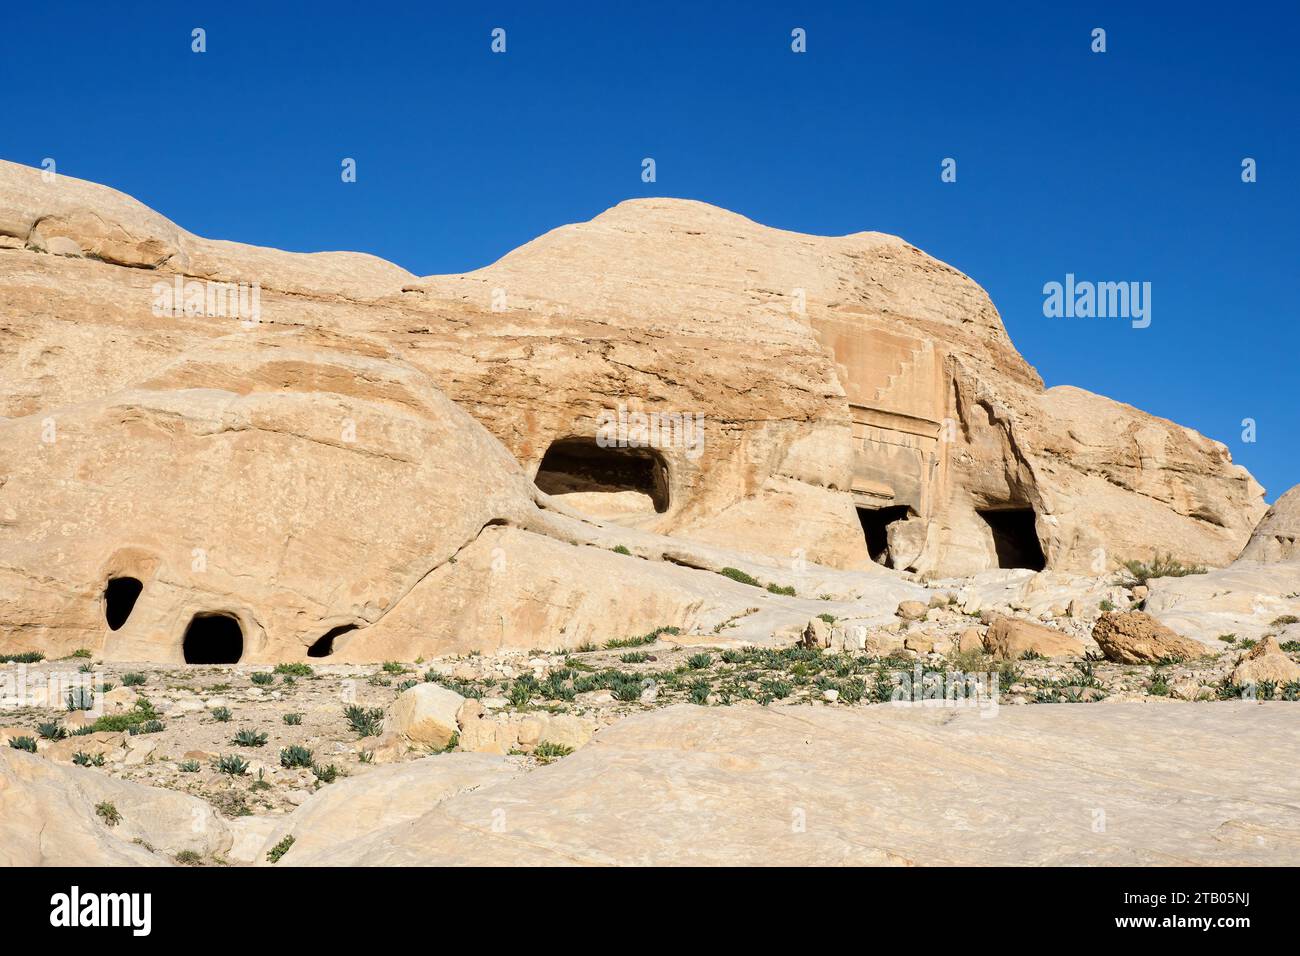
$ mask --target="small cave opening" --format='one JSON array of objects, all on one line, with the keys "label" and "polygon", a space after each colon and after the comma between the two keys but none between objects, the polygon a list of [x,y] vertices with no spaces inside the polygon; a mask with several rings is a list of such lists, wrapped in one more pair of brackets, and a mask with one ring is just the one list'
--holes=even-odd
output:
[{"label": "small cave opening", "polygon": [[[576,495],[575,505],[581,510],[594,508],[602,512],[664,513],[669,507],[669,479],[667,463],[656,450],[649,448],[602,447],[594,438],[564,438],[552,443],[543,457],[534,480],[539,490],[552,495]],[[601,503],[596,496],[609,496],[609,500]]]},{"label": "small cave opening", "polygon": [[889,552],[888,527],[895,522],[907,519],[911,514],[911,509],[905,505],[876,508],[858,507],[857,512],[870,556],[872,560],[887,567],[893,567],[892,560]]},{"label": "small cave opening", "polygon": [[133,577],[122,576],[108,580],[104,592],[105,616],[108,627],[114,631],[119,630],[128,620],[143,589],[143,582]]},{"label": "small cave opening", "polygon": [[1002,508],[981,510],[977,512],[991,530],[999,568],[1015,569],[1045,570],[1046,560],[1035,528],[1036,516],[1033,508]]},{"label": "small cave opening", "polygon": [[238,664],[243,652],[243,634],[237,619],[227,614],[217,613],[201,613],[194,616],[187,628],[183,640],[183,656],[186,664]]},{"label": "small cave opening", "polygon": [[322,658],[330,656],[334,651],[334,639],[341,635],[359,629],[356,624],[346,624],[331,629],[315,641],[307,650],[307,657]]}]

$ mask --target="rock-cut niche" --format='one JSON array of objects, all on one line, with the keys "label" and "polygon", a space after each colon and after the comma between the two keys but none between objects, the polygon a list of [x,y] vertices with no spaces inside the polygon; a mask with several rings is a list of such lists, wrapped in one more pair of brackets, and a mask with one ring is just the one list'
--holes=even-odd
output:
[{"label": "rock-cut niche", "polygon": [[243,634],[238,620],[231,615],[219,613],[202,613],[194,616],[187,628],[183,640],[183,650],[184,662],[192,664],[229,664],[238,663],[243,654]]},{"label": "rock-cut niche", "polygon": [[1036,530],[1036,516],[1032,507],[1017,507],[981,510],[977,512],[990,528],[999,568],[1025,568],[1037,571],[1043,570],[1047,564]]},{"label": "rock-cut niche", "polygon": [[104,593],[105,619],[110,630],[119,630],[128,620],[143,589],[143,583],[135,577],[123,576],[108,580]]},{"label": "rock-cut niche", "polygon": [[669,476],[667,463],[659,452],[653,448],[603,447],[593,438],[564,438],[551,443],[540,464],[535,479],[538,488],[548,494],[565,496],[566,502],[580,511],[599,517],[637,516],[665,512],[669,509]]}]

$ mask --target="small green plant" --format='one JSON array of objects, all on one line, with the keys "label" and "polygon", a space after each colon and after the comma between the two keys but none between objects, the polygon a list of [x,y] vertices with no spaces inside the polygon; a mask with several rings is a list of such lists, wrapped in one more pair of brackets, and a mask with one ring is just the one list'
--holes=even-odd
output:
[{"label": "small green plant", "polygon": [[1293,624],[1300,623],[1300,617],[1288,614],[1277,617],[1271,622],[1271,626],[1276,627],[1281,627]]},{"label": "small green plant", "polygon": [[306,663],[296,662],[291,663],[281,663],[276,665],[274,669],[275,674],[289,675],[296,677],[310,677],[314,675],[314,671],[312,667]]},{"label": "small green plant", "polygon": [[1099,609],[1104,612],[1113,612],[1116,608],[1114,603],[1108,599],[1102,599],[1099,603]]},{"label": "small green plant", "polygon": [[1218,640],[1230,644],[1234,643],[1237,639],[1236,633],[1226,633],[1218,636]]},{"label": "small green plant", "polygon": [[548,763],[555,759],[570,755],[574,751],[571,746],[542,740],[534,749],[533,756],[543,763]]},{"label": "small green plant", "polygon": [[689,669],[698,670],[706,668],[710,666],[713,660],[711,655],[704,652],[694,654],[687,658],[686,664]]},{"label": "small green plant", "polygon": [[751,575],[739,569],[732,567],[724,567],[718,573],[725,577],[737,582],[757,587],[761,586],[759,581]]},{"label": "small green plant", "polygon": [[689,688],[689,695],[692,702],[702,706],[707,704],[711,691],[711,687],[708,679],[700,678],[692,683]]},{"label": "small green plant", "polygon": [[72,760],[75,765],[85,767],[103,767],[105,763],[105,758],[103,754],[98,754],[92,755],[83,751],[78,751],[73,755]]},{"label": "small green plant", "polygon": [[313,762],[312,751],[305,747],[298,745],[292,745],[280,751],[279,759],[282,767],[290,769],[311,767]]},{"label": "small green plant", "polygon": [[373,763],[374,757],[374,752],[371,750],[364,750],[358,753],[358,762],[364,764],[369,764]]},{"label": "small green plant", "polygon": [[833,625],[837,619],[834,615],[827,613],[823,613],[816,616],[829,625]]},{"label": "small green plant", "polygon": [[774,583],[769,583],[765,589],[771,593],[787,596],[796,596],[796,589],[792,586],[781,586]]},{"label": "small green plant", "polygon": [[222,755],[217,759],[216,768],[219,772],[234,776],[240,776],[246,773],[249,769],[249,765],[248,761],[237,755]]},{"label": "small green plant", "polygon": [[1292,641],[1282,642],[1279,646],[1282,651],[1293,653],[1300,652],[1300,640],[1294,640]]},{"label": "small green plant", "polygon": [[276,844],[267,854],[267,861],[273,864],[277,863],[289,850],[295,842],[295,838],[290,834]]},{"label": "small green plant", "polygon": [[79,648],[69,655],[71,658],[88,659],[92,657],[92,653],[87,649],[83,648]]},{"label": "small green plant", "polygon": [[1166,680],[1165,675],[1157,670],[1148,689],[1148,693],[1153,696],[1166,697],[1170,695],[1170,687]]},{"label": "small green plant", "polygon": [[179,771],[185,773],[197,773],[200,769],[199,761],[195,760],[186,760],[178,764]]},{"label": "small green plant", "polygon": [[95,808],[95,812],[104,822],[109,827],[115,826],[122,821],[121,815],[113,803],[105,801],[97,804]]},{"label": "small green plant", "polygon": [[237,746],[250,747],[260,747],[265,745],[268,740],[268,735],[263,732],[259,732],[251,730],[241,730],[235,734],[231,742]]},{"label": "small green plant", "polygon": [[631,554],[630,550],[625,546],[620,544],[613,548],[614,553],[621,554],[621,555],[630,556]]},{"label": "small green plant", "polygon": [[267,686],[275,683],[275,676],[272,672],[259,671],[251,674],[250,679],[253,684],[260,686]]},{"label": "small green plant", "polygon": [[226,722],[230,721],[232,714],[231,710],[227,707],[223,706],[219,706],[211,710],[211,716],[218,722]]},{"label": "small green plant", "polygon": [[9,739],[9,746],[14,749],[26,751],[34,754],[37,753],[37,742],[32,736],[16,736]]},{"label": "small green plant", "polygon": [[122,681],[123,686],[129,687],[142,686],[147,683],[147,676],[141,673],[135,672],[123,674]]},{"label": "small green plant", "polygon": [[61,740],[68,737],[68,733],[61,723],[54,721],[37,724],[37,732],[41,738],[49,740]]},{"label": "small green plant", "polygon": [[1029,649],[1023,652],[1020,659],[1025,661],[1046,660],[1045,656],[1033,649]]},{"label": "small green plant", "polygon": [[334,782],[339,776],[339,770],[335,765],[331,764],[323,767],[315,764],[313,764],[311,768],[314,775],[322,784],[329,784]]},{"label": "small green plant", "polygon": [[70,689],[65,697],[66,709],[70,712],[91,710],[94,706],[95,694],[92,688],[83,686]]},{"label": "small green plant", "polygon": [[24,652],[16,654],[0,654],[0,663],[10,663],[33,664],[38,663],[44,659],[44,654],[39,652]]},{"label": "small green plant", "polygon": [[201,865],[202,861],[202,856],[195,851],[186,849],[177,852],[173,858],[174,862],[180,865],[189,866],[194,866]]},{"label": "small green plant", "polygon": [[395,675],[408,672],[406,668],[402,663],[394,661],[387,661],[382,664],[382,670],[386,673]]},{"label": "small green plant", "polygon": [[296,726],[301,725],[303,714],[294,712],[282,714],[282,719],[285,725]]},{"label": "small green plant", "polygon": [[165,725],[161,721],[154,719],[139,722],[128,727],[127,731],[129,735],[133,736],[143,734],[152,734],[161,732],[165,729]]},{"label": "small green plant", "polygon": [[636,664],[643,663],[649,660],[650,655],[645,652],[631,652],[620,655],[620,662],[627,664]]}]

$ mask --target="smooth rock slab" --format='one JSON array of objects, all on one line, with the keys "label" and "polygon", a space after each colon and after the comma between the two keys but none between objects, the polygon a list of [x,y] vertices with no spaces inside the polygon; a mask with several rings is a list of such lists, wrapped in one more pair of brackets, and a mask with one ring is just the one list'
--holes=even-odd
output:
[{"label": "smooth rock slab", "polygon": [[454,864],[953,865],[1300,864],[1300,779],[1294,769],[1300,757],[1296,704],[1228,702],[1166,704],[1041,705],[1001,709],[986,719],[973,709],[695,707],[680,705],[628,720],[600,732],[588,747],[547,767],[444,800],[416,819],[379,829],[337,846],[322,832],[279,864],[444,865]]}]

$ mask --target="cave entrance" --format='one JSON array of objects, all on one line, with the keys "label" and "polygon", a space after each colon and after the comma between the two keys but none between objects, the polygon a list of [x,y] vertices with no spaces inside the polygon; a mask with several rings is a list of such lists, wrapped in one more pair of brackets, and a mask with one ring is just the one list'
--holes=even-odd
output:
[{"label": "cave entrance", "polygon": [[220,613],[195,614],[186,630],[183,641],[184,662],[192,664],[238,664],[243,652],[243,636],[238,620],[232,616]]},{"label": "cave entrance", "polygon": [[669,508],[668,465],[656,450],[648,448],[603,447],[593,438],[566,438],[552,442],[541,461],[534,481],[538,488],[548,494],[566,496],[578,510],[603,517],[663,513]]},{"label": "cave entrance", "polygon": [[314,642],[307,650],[307,657],[321,658],[330,656],[334,651],[334,641],[336,637],[357,629],[357,625],[351,624],[346,624],[331,629]]},{"label": "cave entrance", "polygon": [[1037,535],[1035,511],[1031,508],[983,509],[977,512],[991,530],[999,568],[1016,568],[1040,571],[1046,567],[1045,557]]},{"label": "cave entrance", "polygon": [[911,515],[911,510],[907,505],[876,508],[860,507],[856,509],[870,555],[872,560],[887,567],[893,567],[889,552],[888,531],[889,524],[906,519]]},{"label": "cave entrance", "polygon": [[110,630],[116,631],[124,625],[130,616],[143,587],[142,582],[136,578],[123,576],[108,580],[104,591],[105,617]]}]

